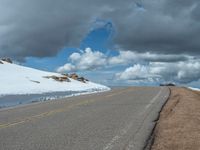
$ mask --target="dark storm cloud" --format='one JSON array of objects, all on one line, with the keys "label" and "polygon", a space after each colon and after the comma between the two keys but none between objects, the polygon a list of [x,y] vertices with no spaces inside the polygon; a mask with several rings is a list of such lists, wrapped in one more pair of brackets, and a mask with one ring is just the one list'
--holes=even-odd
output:
[{"label": "dark storm cloud", "polygon": [[88,28],[88,23],[91,16],[90,13],[79,5],[76,5],[76,1],[68,1],[60,0],[56,1],[50,0],[45,0],[41,1],[37,0],[23,0],[17,1],[5,0],[0,0],[1,14],[0,25],[0,55],[6,55],[22,57],[29,56],[37,56],[41,57],[54,55],[58,50],[66,45],[78,44],[81,38],[86,32]]},{"label": "dark storm cloud", "polygon": [[121,24],[119,18],[116,18],[118,25],[118,31],[124,31],[122,32],[118,32],[116,39],[117,42],[122,49],[127,49],[136,51],[141,52],[147,51],[151,51],[159,53],[172,53],[177,54],[184,53],[193,55],[196,54],[200,54],[200,22],[198,18],[199,16],[200,9],[198,9],[200,3],[196,0],[190,0],[192,1],[184,0],[171,0],[151,1],[145,0],[147,1],[143,1],[143,10],[136,10],[127,16],[121,18]]},{"label": "dark storm cloud", "polygon": [[82,39],[89,31],[91,26],[91,22],[98,18],[112,21],[116,29],[115,42],[116,45],[123,50],[129,50],[141,52],[151,51],[154,53],[185,54],[196,55],[200,55],[200,8],[199,10],[200,4],[198,0],[142,0],[128,0],[124,1],[120,0],[57,0],[20,0],[16,1],[8,0],[0,0],[0,56],[9,56],[21,58],[28,56],[35,56],[42,57],[55,55],[63,46],[74,46],[79,47],[79,44]]}]

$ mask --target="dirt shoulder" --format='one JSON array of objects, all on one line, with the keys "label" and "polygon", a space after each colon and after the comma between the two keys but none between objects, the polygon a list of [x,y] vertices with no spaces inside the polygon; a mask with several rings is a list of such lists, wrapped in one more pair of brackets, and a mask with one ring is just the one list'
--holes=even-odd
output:
[{"label": "dirt shoulder", "polygon": [[174,87],[169,89],[171,89],[171,94],[169,100],[165,106],[164,107],[161,113],[157,124],[154,131],[154,137],[153,144],[151,148],[153,150],[199,150],[200,148],[200,92],[193,91],[185,88],[176,88]]}]

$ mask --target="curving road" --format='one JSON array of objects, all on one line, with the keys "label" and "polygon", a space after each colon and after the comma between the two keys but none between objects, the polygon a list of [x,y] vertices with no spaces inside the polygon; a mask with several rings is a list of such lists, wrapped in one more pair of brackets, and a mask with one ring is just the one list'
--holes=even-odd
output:
[{"label": "curving road", "polygon": [[169,95],[169,89],[166,87],[131,87],[125,88],[114,89],[108,92],[74,97],[54,101],[50,101],[12,108],[0,110],[0,149],[3,150],[135,150],[143,148],[150,133],[154,125],[154,121],[157,117],[161,107],[167,99]]}]

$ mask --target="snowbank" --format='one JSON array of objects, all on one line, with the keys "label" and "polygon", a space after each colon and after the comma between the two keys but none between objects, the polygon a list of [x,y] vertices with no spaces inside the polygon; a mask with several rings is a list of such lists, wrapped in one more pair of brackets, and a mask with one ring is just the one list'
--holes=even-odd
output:
[{"label": "snowbank", "polygon": [[2,60],[3,64],[0,64],[0,96],[4,95],[11,95],[32,94],[37,94],[53,92],[75,91],[83,91],[87,92],[102,91],[106,91],[111,89],[107,87],[106,86],[94,83],[89,81],[85,83],[83,83],[79,81],[74,80],[70,78],[70,82],[59,82],[53,79],[50,79],[44,77],[47,76],[63,76],[57,73],[48,72],[35,69],[14,64],[10,64]]},{"label": "snowbank", "polygon": [[200,91],[200,89],[198,88],[188,87],[189,89],[197,91]]}]

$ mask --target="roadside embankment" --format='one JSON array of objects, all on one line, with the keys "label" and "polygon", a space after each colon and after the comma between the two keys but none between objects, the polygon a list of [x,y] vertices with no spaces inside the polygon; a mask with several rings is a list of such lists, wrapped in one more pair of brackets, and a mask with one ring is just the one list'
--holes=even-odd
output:
[{"label": "roadside embankment", "polygon": [[151,148],[153,150],[199,150],[200,146],[200,96],[200,92],[194,91],[184,88],[180,88],[172,87],[171,90],[171,94],[169,100],[164,107],[160,114],[160,116],[154,131],[153,136],[153,142]]}]

